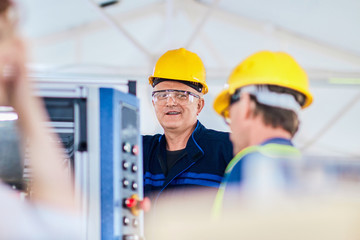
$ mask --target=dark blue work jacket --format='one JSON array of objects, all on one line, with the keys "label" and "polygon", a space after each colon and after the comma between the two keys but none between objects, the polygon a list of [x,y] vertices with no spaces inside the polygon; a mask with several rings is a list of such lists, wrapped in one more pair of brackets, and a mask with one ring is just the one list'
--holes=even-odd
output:
[{"label": "dark blue work jacket", "polygon": [[210,187],[217,191],[222,179],[226,167],[232,158],[233,154],[232,144],[229,139],[229,133],[221,132],[213,130],[207,129],[198,121],[195,129],[189,139],[186,146],[186,153],[168,172],[165,176],[162,165],[166,162],[166,140],[164,135],[158,134],[151,136],[143,136],[144,186],[144,195],[150,197],[154,202],[160,195],[166,191],[188,187]]}]

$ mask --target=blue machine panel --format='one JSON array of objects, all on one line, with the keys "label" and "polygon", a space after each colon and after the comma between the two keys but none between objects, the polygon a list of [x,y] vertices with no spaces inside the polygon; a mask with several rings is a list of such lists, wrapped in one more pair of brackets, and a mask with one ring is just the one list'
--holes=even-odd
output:
[{"label": "blue machine panel", "polygon": [[100,145],[101,211],[101,240],[120,239],[143,239],[143,215],[141,211],[137,211],[135,206],[131,209],[125,204],[127,199],[131,198],[140,200],[143,198],[142,179],[142,150],[139,126],[139,101],[135,96],[128,94],[109,88],[99,88],[100,106]]}]

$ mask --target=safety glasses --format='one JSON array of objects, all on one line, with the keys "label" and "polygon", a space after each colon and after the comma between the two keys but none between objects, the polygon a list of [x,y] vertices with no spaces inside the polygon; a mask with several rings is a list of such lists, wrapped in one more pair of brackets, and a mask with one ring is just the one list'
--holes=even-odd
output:
[{"label": "safety glasses", "polygon": [[152,94],[153,101],[156,105],[161,106],[163,106],[167,104],[169,98],[170,98],[174,101],[173,102],[181,105],[185,105],[194,102],[195,98],[200,99],[200,96],[191,92],[187,91],[179,90],[161,90],[157,91],[153,91]]},{"label": "safety glasses", "polygon": [[239,101],[240,101],[241,96],[240,89],[237,89],[233,95],[231,95],[230,100],[229,106],[228,106],[226,110],[224,110],[223,115],[224,120],[227,125],[230,125],[231,121],[229,113],[229,109],[231,105]]}]

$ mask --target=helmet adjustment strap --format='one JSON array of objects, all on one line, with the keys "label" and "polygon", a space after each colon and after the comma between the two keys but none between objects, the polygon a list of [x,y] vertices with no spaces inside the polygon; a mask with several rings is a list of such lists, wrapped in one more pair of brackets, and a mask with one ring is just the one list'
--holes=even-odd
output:
[{"label": "helmet adjustment strap", "polygon": [[257,101],[262,104],[273,107],[276,107],[284,109],[293,111],[297,114],[300,112],[301,108],[300,104],[298,103],[293,95],[285,93],[279,93],[271,91],[265,86],[259,86],[251,85],[249,86],[241,87],[240,94],[246,92],[256,97]]},{"label": "helmet adjustment strap", "polygon": [[194,89],[198,92],[202,92],[203,87],[202,84],[195,82],[180,80],[173,79],[161,78],[156,78],[158,77],[154,78],[153,79],[152,87],[154,87],[159,83],[165,81],[174,81],[182,83],[189,86],[190,87]]}]

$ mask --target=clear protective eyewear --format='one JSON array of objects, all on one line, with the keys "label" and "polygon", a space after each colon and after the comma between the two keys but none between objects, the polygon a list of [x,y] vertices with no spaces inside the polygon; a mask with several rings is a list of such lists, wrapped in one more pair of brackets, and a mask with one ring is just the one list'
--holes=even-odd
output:
[{"label": "clear protective eyewear", "polygon": [[200,98],[200,96],[191,92],[187,91],[180,90],[176,90],[170,89],[172,90],[165,90],[153,91],[152,93],[152,97],[155,104],[159,106],[163,106],[167,104],[168,100],[168,97],[172,99],[174,103],[177,103],[181,105],[185,105],[194,102],[195,98],[201,99]]},{"label": "clear protective eyewear", "polygon": [[229,124],[230,126],[231,122],[229,111],[230,106],[235,103],[239,101],[240,101],[241,95],[240,91],[238,88],[232,96],[231,94],[229,105],[227,108],[227,109],[224,110],[222,114],[225,122],[228,126]]}]

